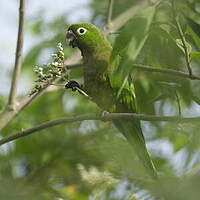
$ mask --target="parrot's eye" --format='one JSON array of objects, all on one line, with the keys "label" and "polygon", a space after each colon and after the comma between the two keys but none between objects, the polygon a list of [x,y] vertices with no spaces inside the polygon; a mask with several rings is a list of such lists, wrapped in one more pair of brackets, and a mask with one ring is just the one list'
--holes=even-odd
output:
[{"label": "parrot's eye", "polygon": [[77,29],[77,33],[80,35],[84,35],[87,31],[88,30],[82,27],[81,27]]}]

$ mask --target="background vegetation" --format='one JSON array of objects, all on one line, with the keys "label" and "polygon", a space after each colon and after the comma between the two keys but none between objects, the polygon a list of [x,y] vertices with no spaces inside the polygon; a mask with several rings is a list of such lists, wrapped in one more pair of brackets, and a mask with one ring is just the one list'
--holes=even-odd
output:
[{"label": "background vegetation", "polygon": [[[113,127],[111,123],[98,120],[84,120],[71,123],[63,123],[58,126],[50,127],[28,136],[5,144],[0,147],[0,199],[12,200],[23,199],[40,199],[44,200],[57,199],[83,200],[88,199],[124,200],[129,199],[155,199],[159,198],[180,200],[187,199],[198,199],[200,195],[199,187],[200,181],[199,167],[200,161],[199,149],[200,145],[200,119],[180,121],[176,120],[168,121],[153,121],[155,115],[167,116],[190,117],[200,116],[200,85],[200,0],[149,1],[145,0],[120,0],[108,1],[91,0],[89,5],[91,12],[91,18],[90,22],[102,28],[108,35],[109,40],[113,44],[115,53],[121,53],[124,58],[119,70],[125,80],[127,74],[133,74],[140,113],[150,116],[149,121],[141,121],[148,148],[161,178],[155,182],[149,178],[136,158],[132,149],[118,131]],[[49,23],[44,22],[42,15],[27,20],[25,15],[25,36],[28,31],[34,37],[42,38],[40,42],[29,50],[23,57],[21,72],[21,76],[27,77],[26,82],[23,86],[29,90],[25,96],[10,93],[10,97],[1,93],[0,100],[1,113],[0,118],[1,138],[36,126],[46,121],[83,114],[100,113],[99,108],[85,97],[81,95],[59,87],[55,87],[44,84],[42,89],[32,96],[27,95],[35,85],[36,77],[32,69],[36,65],[41,64],[41,57],[47,62],[51,62],[51,53],[55,52],[57,43],[61,42],[65,45],[65,36],[69,21],[70,13],[56,17]],[[75,49],[64,46],[65,58],[65,64],[73,69],[67,70],[70,79],[82,79],[82,67],[72,68],[73,64],[78,64],[80,56]],[[20,58],[20,42],[24,40],[22,36],[19,41],[18,57]],[[21,22],[23,21],[23,9],[21,9]],[[21,23],[21,32],[23,36],[23,23]],[[20,61],[16,66],[21,67]],[[12,79],[12,73],[8,77]],[[23,0],[18,2],[23,4]]]}]

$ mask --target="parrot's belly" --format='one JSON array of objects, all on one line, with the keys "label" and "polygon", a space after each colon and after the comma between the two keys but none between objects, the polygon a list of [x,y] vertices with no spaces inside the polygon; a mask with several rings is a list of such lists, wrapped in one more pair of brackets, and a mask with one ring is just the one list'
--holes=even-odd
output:
[{"label": "parrot's belly", "polygon": [[92,78],[86,79],[85,80],[85,88],[84,88],[86,92],[90,97],[100,108],[110,112],[113,112],[115,105],[115,103],[112,89],[107,81],[100,80],[90,77]]}]

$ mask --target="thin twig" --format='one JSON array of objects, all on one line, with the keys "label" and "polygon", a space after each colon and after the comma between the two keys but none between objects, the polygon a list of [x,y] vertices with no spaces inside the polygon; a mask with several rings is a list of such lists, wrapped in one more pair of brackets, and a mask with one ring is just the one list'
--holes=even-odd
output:
[{"label": "thin twig", "polygon": [[178,123],[176,122],[183,123],[187,123],[193,121],[199,121],[200,117],[185,117],[169,116],[158,116],[141,114],[129,113],[107,113],[103,115],[99,114],[87,114],[76,116],[63,118],[49,121],[43,123],[39,125],[32,128],[21,131],[11,135],[7,136],[0,140],[0,145],[2,145],[9,142],[17,139],[31,134],[38,131],[65,123],[69,123],[87,120],[104,120],[102,121],[109,120],[118,119],[120,118],[132,120],[130,119],[136,119],[146,121],[164,121],[173,122]]},{"label": "thin twig", "polygon": [[66,65],[63,67],[67,70],[76,68],[83,67],[85,65],[81,63],[79,64],[80,63],[76,64]]},{"label": "thin twig", "polygon": [[89,99],[91,99],[91,97],[84,91],[78,87],[76,87],[76,90],[81,94]]},{"label": "thin twig", "polygon": [[191,75],[187,73],[175,70],[169,69],[160,68],[154,67],[149,66],[140,64],[133,64],[133,66],[135,69],[147,71],[159,73],[164,73],[172,75],[183,78],[185,78],[193,80],[200,80],[200,77],[198,76],[193,75],[193,74]]},{"label": "thin twig", "polygon": [[182,113],[181,108],[180,99],[178,94],[176,90],[175,91],[175,95],[177,102],[178,108],[178,112],[180,118]]},{"label": "thin twig", "polygon": [[21,69],[22,57],[23,46],[24,36],[24,11],[25,5],[24,0],[20,0],[19,13],[19,19],[18,34],[16,50],[15,62],[14,69],[13,73],[11,87],[8,102],[8,108],[13,109],[14,109],[17,90],[17,87],[20,74]]},{"label": "thin twig", "polygon": [[114,0],[109,0],[108,4],[107,15],[107,19],[106,24],[109,26],[111,23],[113,10],[113,6]]},{"label": "thin twig", "polygon": [[176,27],[178,31],[181,41],[182,42],[185,55],[185,59],[189,75],[190,76],[192,76],[192,69],[190,63],[190,59],[188,49],[186,43],[186,41],[183,31],[179,22],[177,19],[176,9],[174,0],[172,0],[172,9]]}]

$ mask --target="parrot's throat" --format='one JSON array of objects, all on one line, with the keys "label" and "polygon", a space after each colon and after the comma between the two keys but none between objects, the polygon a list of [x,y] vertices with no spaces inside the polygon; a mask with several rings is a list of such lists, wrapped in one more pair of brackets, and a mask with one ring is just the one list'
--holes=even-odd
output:
[{"label": "parrot's throat", "polygon": [[83,57],[84,61],[87,61],[93,59],[95,61],[101,59],[100,57],[102,53],[101,52],[101,51],[97,46],[93,47],[94,46],[87,47],[89,46],[79,45],[78,43],[78,48],[79,48]]},{"label": "parrot's throat", "polygon": [[81,50],[82,55],[86,70],[91,76],[103,76],[107,71],[109,63],[110,58],[110,54],[108,53],[109,52],[105,53],[101,51],[97,51],[99,50],[95,48],[96,49],[94,49],[90,51]]}]

